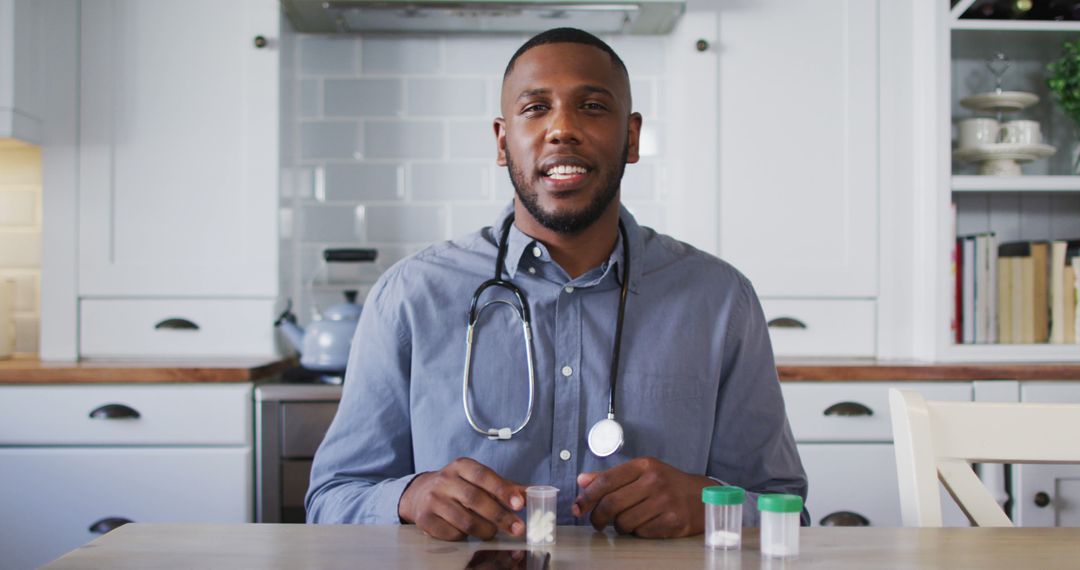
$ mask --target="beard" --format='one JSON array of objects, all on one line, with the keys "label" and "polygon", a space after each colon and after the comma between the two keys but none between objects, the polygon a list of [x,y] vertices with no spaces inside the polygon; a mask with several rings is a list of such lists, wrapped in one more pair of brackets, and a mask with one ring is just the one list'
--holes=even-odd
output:
[{"label": "beard", "polygon": [[539,205],[538,192],[530,190],[526,184],[527,176],[514,163],[508,145],[504,147],[509,174],[516,195],[532,217],[545,228],[563,235],[578,235],[597,221],[618,194],[627,161],[629,148],[627,140],[621,158],[612,169],[605,169],[599,172],[601,189],[583,209],[577,211],[559,212],[547,212]]}]

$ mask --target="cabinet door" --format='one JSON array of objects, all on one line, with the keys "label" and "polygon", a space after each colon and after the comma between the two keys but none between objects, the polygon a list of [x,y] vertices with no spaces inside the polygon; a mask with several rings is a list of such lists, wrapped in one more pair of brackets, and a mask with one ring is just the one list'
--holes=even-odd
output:
[{"label": "cabinet door", "polygon": [[[1080,527],[1080,465],[1013,465],[1013,489],[1014,523],[1019,526],[1044,527]],[[1080,382],[1023,382],[1020,388],[1022,402],[1045,403],[1080,403]]]},{"label": "cabinet door", "polygon": [[43,57],[42,48],[49,49],[49,45],[41,42],[44,17],[53,15],[64,6],[44,6],[42,2],[11,0],[0,1],[0,53],[4,54],[0,59],[0,138],[15,138],[34,144],[41,144],[41,79],[45,72],[40,64]]},{"label": "cabinet door", "polygon": [[726,0],[720,4],[719,64],[720,208],[720,255],[748,275],[761,297],[871,297],[877,294],[877,37],[878,21],[877,2],[860,0]]},{"label": "cabinet door", "polygon": [[[864,518],[868,526],[885,527],[901,527],[899,492],[893,444],[800,444],[798,448],[809,482],[809,493],[806,504],[814,526],[821,526],[840,521],[847,523]],[[970,526],[966,518],[942,486],[941,493],[944,526]]]},{"label": "cabinet door", "polygon": [[[275,0],[155,2],[86,0],[81,11],[79,286],[82,296],[135,295],[276,295],[276,222],[278,163],[278,59],[276,44],[280,8]],[[258,49],[253,38],[262,35],[270,42]]]},{"label": "cabinet door", "polygon": [[16,569],[37,567],[97,537],[91,529],[97,523],[107,527],[106,519],[122,518],[137,522],[209,522],[242,523],[252,521],[252,460],[250,448],[0,448],[0,552],[4,553],[3,567]]}]

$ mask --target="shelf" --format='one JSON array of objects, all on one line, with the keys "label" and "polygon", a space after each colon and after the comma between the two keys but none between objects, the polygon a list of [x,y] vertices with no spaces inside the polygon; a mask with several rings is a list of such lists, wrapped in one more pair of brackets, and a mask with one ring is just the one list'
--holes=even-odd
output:
[{"label": "shelf", "polygon": [[939,360],[951,362],[1075,362],[1080,361],[1080,345],[1076,344],[1069,345],[1063,344],[1019,344],[1011,345],[989,344],[969,344],[965,345],[951,345]]},{"label": "shelf", "polygon": [[1080,21],[1048,21],[1026,20],[991,20],[969,19],[959,19],[952,21],[950,26],[952,30],[1008,31],[1023,32],[1080,32]]},{"label": "shelf", "polygon": [[991,176],[969,175],[953,175],[952,180],[952,191],[958,192],[1080,192],[1080,176],[1076,175],[1058,176]]}]

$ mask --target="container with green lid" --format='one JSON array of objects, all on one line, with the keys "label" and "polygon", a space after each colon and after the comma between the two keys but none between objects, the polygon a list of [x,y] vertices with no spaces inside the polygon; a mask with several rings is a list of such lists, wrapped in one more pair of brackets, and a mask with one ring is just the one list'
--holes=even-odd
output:
[{"label": "container with green lid", "polygon": [[793,558],[799,555],[799,539],[800,517],[803,506],[803,498],[797,495],[785,494],[763,494],[758,497],[758,507],[761,517],[760,525],[761,527],[760,542],[762,558]]},{"label": "container with green lid", "polygon": [[746,494],[743,489],[735,486],[710,486],[702,489],[702,500],[705,505],[705,543],[707,547],[726,550],[737,549],[741,548],[742,508]]}]

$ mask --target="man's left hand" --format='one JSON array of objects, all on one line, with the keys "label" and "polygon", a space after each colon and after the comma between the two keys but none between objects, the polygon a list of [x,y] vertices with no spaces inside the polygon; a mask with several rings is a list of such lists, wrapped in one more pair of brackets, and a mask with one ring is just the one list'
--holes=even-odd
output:
[{"label": "man's left hand", "polygon": [[687,474],[655,458],[637,458],[602,472],[586,472],[579,475],[577,481],[582,490],[574,502],[571,513],[577,518],[591,511],[590,521],[598,531],[613,523],[617,532],[648,538],[671,538],[689,536],[702,533],[704,528],[704,508],[701,498],[701,489],[718,483],[707,477]]}]

